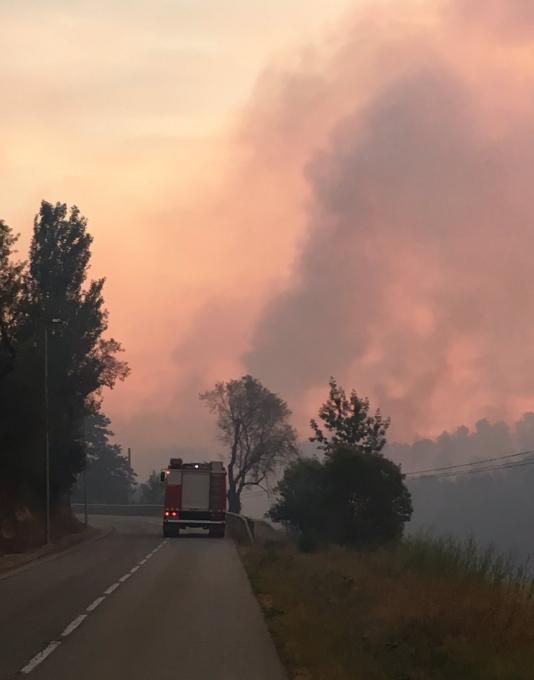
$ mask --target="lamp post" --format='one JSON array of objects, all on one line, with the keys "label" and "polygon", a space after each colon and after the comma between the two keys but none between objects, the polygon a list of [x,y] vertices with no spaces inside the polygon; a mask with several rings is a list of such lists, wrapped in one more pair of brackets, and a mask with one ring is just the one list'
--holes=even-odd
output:
[{"label": "lamp post", "polygon": [[84,513],[84,526],[87,527],[88,525],[88,505],[87,482],[87,473],[88,457],[87,455],[88,449],[87,430],[86,417],[84,417],[83,431],[84,433],[84,443],[85,465],[83,471],[83,491]]},{"label": "lamp post", "polygon": [[51,534],[51,500],[50,477],[50,447],[49,424],[49,388],[48,384],[49,378],[48,337],[48,324],[57,324],[62,323],[60,319],[54,318],[44,322],[44,409],[45,431],[45,540],[46,544],[50,544]]}]

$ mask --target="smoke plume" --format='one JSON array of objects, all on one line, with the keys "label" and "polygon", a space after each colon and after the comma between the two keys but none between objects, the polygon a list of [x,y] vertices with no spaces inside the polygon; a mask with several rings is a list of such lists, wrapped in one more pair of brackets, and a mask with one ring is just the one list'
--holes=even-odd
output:
[{"label": "smoke plume", "polygon": [[529,264],[534,243],[534,204],[530,198],[534,152],[532,87],[534,64],[529,52],[534,35],[528,30],[531,4],[520,0],[483,2],[452,0],[446,3],[387,3],[357,13],[338,34],[336,45],[292,71],[278,74],[278,84],[263,103],[261,125],[253,124],[260,149],[268,138],[268,155],[284,148],[279,161],[299,166],[306,186],[305,234],[297,243],[289,284],[267,302],[244,358],[246,368],[296,403],[310,407],[306,395],[316,395],[331,374],[367,395],[393,419],[393,431],[397,438],[432,433],[460,422],[473,422],[480,417],[511,418],[523,411],[534,395],[534,372],[530,370],[534,328]]}]

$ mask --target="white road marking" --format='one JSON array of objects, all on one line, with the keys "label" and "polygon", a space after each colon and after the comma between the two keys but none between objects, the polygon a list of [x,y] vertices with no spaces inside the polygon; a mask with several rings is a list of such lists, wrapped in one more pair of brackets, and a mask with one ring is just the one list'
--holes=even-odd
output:
[{"label": "white road marking", "polygon": [[[79,627],[88,616],[88,614],[94,612],[101,603],[106,599],[105,595],[110,595],[126,581],[157,552],[169,541],[164,540],[144,558],[126,574],[121,577],[120,579],[105,590],[103,595],[94,600],[87,608],[85,614],[82,614],[73,620],[65,629],[61,635],[63,638],[67,637]],[[29,674],[41,663],[60,646],[61,642],[57,640],[50,643],[47,647],[32,658],[28,664],[21,669],[21,674]]]},{"label": "white road marking", "polygon": [[55,650],[61,643],[60,641],[53,641],[43,650],[33,657],[29,663],[25,667],[21,669],[21,673],[25,674],[29,674],[31,672]]},{"label": "white road marking", "polygon": [[86,612],[92,612],[105,600],[105,596],[101,596],[96,599],[92,604],[87,607]]},{"label": "white road marking", "polygon": [[79,627],[87,617],[87,614],[82,614],[74,619],[65,629],[62,634],[62,637],[66,637]]},{"label": "white road marking", "polygon": [[105,591],[104,591],[106,595],[110,595],[112,593],[118,588],[119,588],[120,584],[119,582],[116,582],[111,586]]}]

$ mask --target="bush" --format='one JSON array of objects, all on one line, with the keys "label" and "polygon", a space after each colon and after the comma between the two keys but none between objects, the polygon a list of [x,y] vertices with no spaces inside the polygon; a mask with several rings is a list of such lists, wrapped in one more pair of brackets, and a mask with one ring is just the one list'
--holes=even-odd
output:
[{"label": "bush", "polygon": [[298,533],[300,545],[310,546],[320,542],[347,545],[373,545],[395,540],[402,536],[405,523],[410,519],[412,511],[411,499],[399,466],[379,454],[366,452],[357,447],[344,444],[339,444],[332,449],[324,464],[315,459],[301,459],[287,469],[277,488],[278,499],[268,513],[271,519],[283,523]]}]

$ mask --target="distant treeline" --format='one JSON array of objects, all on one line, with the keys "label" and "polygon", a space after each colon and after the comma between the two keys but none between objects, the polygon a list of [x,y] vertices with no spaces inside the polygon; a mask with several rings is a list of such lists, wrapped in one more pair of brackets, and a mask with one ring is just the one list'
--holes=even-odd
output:
[{"label": "distant treeline", "polygon": [[[412,531],[426,528],[435,533],[475,537],[480,544],[494,543],[500,550],[513,552],[521,561],[534,552],[534,456],[529,454],[511,459],[451,470],[441,470],[419,478],[408,477],[408,485],[413,497],[414,514],[410,527]],[[534,413],[526,413],[512,425],[501,422],[478,421],[473,431],[463,426],[451,433],[445,432],[435,440],[425,439],[411,444],[389,444],[386,448],[387,455],[402,463],[405,472],[447,467],[471,462],[497,458],[534,449]],[[495,471],[477,472],[483,468],[501,467],[511,465]]]}]

